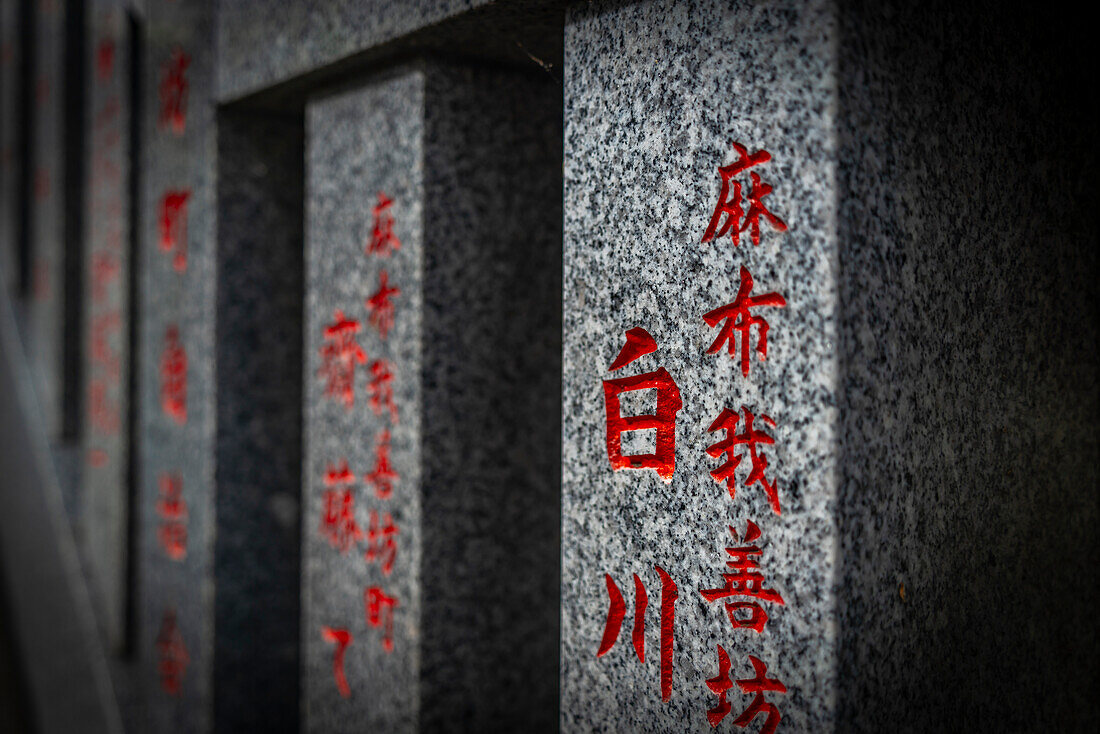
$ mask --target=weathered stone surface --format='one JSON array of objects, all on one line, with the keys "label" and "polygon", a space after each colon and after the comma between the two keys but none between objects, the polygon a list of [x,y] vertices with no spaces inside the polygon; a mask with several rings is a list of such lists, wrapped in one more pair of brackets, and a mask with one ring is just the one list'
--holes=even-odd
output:
[{"label": "weathered stone surface", "polygon": [[[215,426],[214,405],[215,262],[214,179],[216,145],[211,87],[214,70],[210,2],[180,2],[150,4],[145,15],[144,70],[141,137],[143,141],[140,224],[142,237],[139,378],[140,447],[138,577],[141,598],[138,610],[137,655],[150,731],[202,732],[210,729],[214,527],[213,506]],[[187,657],[175,684],[161,665]],[[181,524],[187,537],[183,549],[167,541],[178,534]]]},{"label": "weathered stone surface", "polygon": [[[306,447],[303,505],[303,643],[306,728],[311,731],[394,730],[494,730],[552,726],[556,710],[557,482],[556,426],[558,253],[557,99],[553,84],[515,72],[425,64],[392,72],[357,89],[313,101],[307,108]],[[359,322],[358,340],[366,359],[356,366],[352,400],[326,393],[323,332],[341,316]],[[355,515],[364,540],[343,552],[325,537],[325,494],[342,486],[324,481],[348,462]],[[400,249],[384,257],[367,253],[380,192],[388,198]],[[369,387],[377,359],[391,363],[397,416],[371,410]],[[397,294],[394,325],[384,340],[365,302],[379,290],[382,271]],[[384,540],[369,537],[372,513],[381,527],[392,516],[397,550],[391,573],[363,553]],[[396,481],[389,499],[364,477],[376,467],[377,447],[388,429]],[[352,637],[343,659],[350,696],[342,699],[333,676],[335,643],[321,638],[323,627],[345,629]],[[396,600],[391,653],[384,650],[385,619],[370,623],[371,587]]]}]

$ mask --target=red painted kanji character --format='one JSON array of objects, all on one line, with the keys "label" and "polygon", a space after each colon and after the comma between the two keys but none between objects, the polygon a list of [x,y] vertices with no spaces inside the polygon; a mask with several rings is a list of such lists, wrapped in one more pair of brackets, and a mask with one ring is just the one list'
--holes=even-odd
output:
[{"label": "red painted kanji character", "polygon": [[743,692],[749,694],[754,694],[754,698],[747,709],[733,722],[737,727],[745,728],[758,716],[762,714],[766,715],[765,723],[759,730],[759,734],[774,734],[781,718],[778,708],[772,703],[766,701],[764,697],[765,692],[787,693],[787,689],[779,680],[766,677],[767,667],[760,659],[750,655],[749,659],[754,671],[754,677],[750,679],[740,679],[736,682]]},{"label": "red painted kanji character", "polygon": [[323,329],[325,343],[320,350],[322,361],[319,374],[326,382],[324,395],[342,400],[349,411],[354,403],[354,374],[356,365],[366,363],[367,355],[357,342],[355,336],[361,329],[358,320],[346,318],[341,310],[337,309],[334,313],[334,321]]},{"label": "red painted kanji character", "polygon": [[172,324],[166,328],[164,349],[161,360],[161,402],[164,413],[172,418],[179,424],[186,424],[187,416],[186,402],[187,392],[187,354],[180,341],[178,326]]},{"label": "red painted kanji character", "polygon": [[169,129],[177,135],[182,135],[185,130],[189,83],[185,75],[190,62],[189,56],[178,46],[173,49],[169,58],[162,66],[159,87],[160,108],[159,125],[161,129]]},{"label": "red painted kanji character", "polygon": [[[734,446],[746,445],[751,463],[751,467],[743,485],[746,489],[757,483],[762,485],[769,503],[776,515],[781,514],[776,480],[768,481],[765,474],[768,464],[767,456],[757,450],[758,445],[774,445],[774,438],[761,430],[754,428],[755,417],[746,406],[741,406],[745,416],[744,431],[739,434],[735,433],[740,418],[739,414],[726,408],[721,413],[709,427],[708,432],[726,431],[726,439],[707,447],[707,453],[713,457],[726,456],[727,461],[710,473],[719,484],[725,482],[731,498],[735,500],[736,486],[736,470],[745,454],[734,454]],[[768,415],[760,414],[760,420],[775,429],[776,424]]]},{"label": "red painted kanji character", "polygon": [[161,546],[170,559],[178,561],[186,557],[187,549],[187,523],[188,511],[186,502],[182,499],[182,478],[177,474],[164,472],[159,476],[160,497],[156,505],[156,512],[161,519],[157,535]]},{"label": "red painted kanji character", "polygon": [[[772,192],[772,187],[762,182],[755,172],[750,174],[752,183],[749,194],[749,209],[742,223],[742,195],[741,182],[732,179],[751,167],[770,161],[771,157],[767,151],[761,150],[750,155],[745,147],[734,141],[733,145],[738,154],[738,160],[718,169],[722,180],[719,199],[707,229],[701,241],[706,242],[729,233],[734,246],[739,246],[740,233],[748,228],[754,245],[759,245],[760,237],[759,217],[764,216],[777,231],[786,231],[787,225],[767,209],[761,201]],[[724,214],[726,220],[719,231],[718,226]]]},{"label": "red painted kanji character", "polygon": [[[786,605],[779,592],[763,587],[765,578],[758,570],[758,558],[763,551],[756,544],[737,547],[727,547],[726,552],[732,559],[725,564],[734,571],[723,574],[724,586],[718,589],[700,590],[701,595],[708,603],[731,597],[746,597],[752,600],[726,603],[726,611],[732,626],[736,629],[750,629],[760,634],[768,620],[768,614],[761,605],[760,601]],[[760,537],[760,529],[751,521],[747,521],[744,543],[752,543]],[[732,526],[728,529],[735,542],[739,536]],[[738,612],[749,612],[747,617],[738,616]]]},{"label": "red painted kanji character", "polygon": [[[665,482],[671,481],[675,468],[675,444],[676,416],[682,405],[679,389],[667,371],[662,367],[655,371],[631,377],[603,381],[605,403],[608,457],[614,471],[626,468],[653,468]],[[657,349],[656,341],[645,329],[638,327],[626,332],[627,341],[608,371],[614,371]],[[656,411],[653,415],[621,416],[620,397],[622,393],[653,388],[657,390]],[[656,429],[655,451],[651,454],[622,455],[622,433],[647,429]]]},{"label": "red painted kanji character", "polygon": [[712,728],[716,728],[723,718],[730,713],[732,707],[727,699],[728,691],[733,687],[733,683],[729,676],[730,666],[730,658],[722,646],[718,644],[719,671],[716,677],[705,680],[707,687],[720,698],[715,707],[707,711],[707,718]]},{"label": "red painted kanji character", "polygon": [[187,263],[187,206],[190,195],[190,189],[167,190],[161,197],[159,219],[160,249],[165,252],[175,251],[173,259],[173,267],[178,272],[185,271]]},{"label": "red painted kanji character", "polygon": [[353,545],[362,539],[362,532],[354,519],[354,497],[351,491],[355,478],[348,468],[347,462],[343,461],[337,468],[329,465],[323,482],[327,488],[323,493],[324,510],[322,516],[321,531],[333,547],[344,553]]},{"label": "red painted kanji character", "polygon": [[350,698],[350,690],[344,673],[344,656],[346,649],[354,639],[348,630],[321,626],[321,633],[323,641],[336,644],[333,661],[333,673],[337,688],[341,696],[345,698]]},{"label": "red painted kanji character", "polygon": [[120,425],[120,420],[117,402],[111,400],[107,383],[101,378],[93,378],[89,383],[88,405],[89,417],[94,430],[99,433],[112,436],[118,432]]},{"label": "red painted kanji character", "polygon": [[393,628],[394,610],[398,603],[397,598],[386,595],[380,587],[369,587],[365,593],[365,601],[367,622],[372,628],[382,626],[383,628],[382,647],[386,653],[392,652],[394,646],[393,641]]},{"label": "red painted kanji character", "polygon": [[371,378],[369,385],[369,399],[370,405],[375,415],[381,415],[385,409],[389,412],[391,423],[398,424],[397,406],[394,400],[392,383],[393,379],[392,367],[388,361],[383,359],[373,360],[370,366]]},{"label": "red painted kanji character", "polygon": [[91,271],[92,291],[93,302],[100,303],[107,297],[106,287],[119,275],[120,267],[115,257],[109,253],[101,252],[95,252],[92,257]]},{"label": "red painted kanji character", "polygon": [[97,76],[100,81],[105,81],[109,80],[113,72],[115,55],[115,41],[111,38],[103,38],[98,44],[96,50],[96,66]]},{"label": "red painted kanji character", "polygon": [[399,475],[393,468],[390,461],[390,443],[391,437],[389,429],[385,429],[380,434],[376,444],[376,460],[372,471],[364,476],[365,481],[374,486],[376,498],[387,499],[392,495],[393,485],[399,479]]},{"label": "red painted kanji character", "polygon": [[383,268],[380,273],[379,289],[365,301],[369,311],[369,322],[378,329],[381,339],[385,340],[389,331],[393,327],[395,307],[391,299],[401,294],[400,289],[388,286],[388,272]]},{"label": "red painted kanji character", "polygon": [[702,317],[709,327],[715,327],[719,322],[724,322],[718,336],[707,350],[708,354],[717,353],[728,341],[728,351],[731,356],[735,354],[735,341],[733,331],[737,330],[740,343],[740,353],[741,371],[746,378],[749,373],[750,331],[754,325],[758,330],[758,344],[756,349],[762,362],[767,356],[767,336],[769,325],[763,318],[751,315],[750,309],[761,307],[785,307],[786,303],[784,297],[777,293],[769,293],[757,296],[750,296],[754,284],[753,277],[743,265],[740,269],[740,286],[734,302],[711,311]]},{"label": "red painted kanji character", "polygon": [[161,680],[162,690],[171,695],[178,696],[182,688],[182,682],[189,660],[189,656],[178,628],[175,611],[170,609],[165,612],[160,630],[156,639],[156,646],[159,654],[158,669]]},{"label": "red painted kanji character", "polygon": [[111,335],[117,333],[120,327],[120,315],[118,311],[113,310],[108,312],[99,314],[92,318],[90,329],[90,356],[92,363],[98,367],[104,368],[111,377],[118,378],[120,366],[119,357],[110,344]]},{"label": "red painted kanji character", "polygon": [[[672,661],[674,641],[675,603],[678,598],[678,586],[660,566],[654,566],[662,582],[661,606],[660,667],[660,683],[662,700],[668,701],[671,695],[672,671]],[[596,657],[602,657],[614,647],[620,633],[626,607],[621,593],[610,574],[605,574],[605,581],[609,598],[609,607],[603,635]],[[638,575],[634,573],[635,599],[634,624],[632,634],[633,646],[640,661],[644,663],[645,614],[648,604],[648,595]]]},{"label": "red painted kanji character", "polygon": [[107,453],[101,449],[91,449],[87,454],[87,462],[91,467],[96,468],[104,466],[107,462],[109,457]]},{"label": "red painted kanji character", "polygon": [[369,255],[376,254],[385,258],[402,246],[393,230],[394,224],[394,219],[390,211],[393,201],[382,192],[378,191],[378,203],[372,208],[373,220],[370,240],[366,248],[366,253]]},{"label": "red painted kanji character", "polygon": [[370,513],[370,521],[368,531],[368,548],[365,554],[366,561],[370,563],[378,560],[384,575],[389,576],[396,558],[397,546],[394,538],[400,531],[389,513],[384,514],[382,523],[379,522],[379,516],[377,511],[372,509]]}]

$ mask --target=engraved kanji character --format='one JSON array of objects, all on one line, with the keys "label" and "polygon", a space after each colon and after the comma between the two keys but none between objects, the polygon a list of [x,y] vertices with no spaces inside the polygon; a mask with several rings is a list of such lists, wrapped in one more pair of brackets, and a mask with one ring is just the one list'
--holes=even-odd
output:
[{"label": "engraved kanji character", "polygon": [[[745,454],[734,454],[734,448],[739,445],[746,445],[751,466],[743,485],[746,489],[757,483],[762,485],[771,508],[778,516],[781,512],[776,478],[769,482],[764,474],[768,466],[767,456],[757,450],[758,445],[774,445],[773,437],[754,427],[755,415],[742,405],[745,420],[743,433],[735,433],[741,414],[725,408],[709,427],[708,432],[726,431],[726,438],[708,447],[706,452],[713,457],[726,456],[727,461],[710,473],[719,484],[725,482],[731,498],[735,500],[736,486],[736,470]],[[762,414],[758,417],[768,426],[775,428],[776,424],[769,416]]]},{"label": "engraved kanji character", "polygon": [[734,302],[711,311],[702,317],[709,327],[715,327],[719,322],[724,322],[718,336],[707,350],[708,354],[717,353],[728,341],[728,351],[731,356],[735,354],[735,341],[733,331],[737,330],[740,343],[740,355],[741,371],[746,378],[749,374],[750,332],[754,325],[758,330],[758,344],[756,349],[762,362],[767,356],[767,336],[769,325],[763,318],[751,315],[750,309],[762,307],[785,307],[786,303],[784,297],[777,293],[769,293],[757,296],[750,296],[754,284],[753,277],[743,265],[740,269],[740,286]]},{"label": "engraved kanji character", "polygon": [[[746,545],[738,547],[727,547],[726,552],[732,559],[725,564],[734,571],[723,574],[724,586],[718,589],[700,590],[701,596],[708,602],[734,597],[746,597],[751,600],[726,603],[726,611],[731,624],[736,629],[750,629],[760,634],[768,620],[768,615],[759,601],[785,605],[783,598],[773,589],[764,588],[765,577],[760,573],[757,558],[763,553],[758,545]],[[744,543],[754,543],[761,535],[758,525],[748,520]],[[732,526],[728,530],[736,543],[738,535]],[[737,612],[747,612],[747,617],[738,616]]]},{"label": "engraved kanji character", "polygon": [[380,499],[389,499],[392,494],[394,483],[399,479],[399,475],[393,468],[390,461],[390,447],[391,435],[389,429],[385,429],[379,435],[376,445],[376,460],[371,472],[364,476],[364,480],[375,488],[375,496]]},{"label": "engraved kanji character", "polygon": [[745,728],[760,714],[766,715],[765,723],[759,730],[759,734],[774,734],[781,718],[778,708],[772,703],[766,701],[764,697],[765,692],[787,693],[787,689],[779,680],[766,677],[767,667],[760,659],[750,655],[749,659],[754,671],[754,677],[750,679],[740,679],[735,681],[744,693],[754,694],[754,698],[747,709],[733,722],[737,727]]},{"label": "engraved kanji character", "polygon": [[187,522],[188,512],[187,505],[182,496],[182,480],[179,474],[165,472],[160,475],[159,480],[160,499],[156,502],[156,513],[162,519],[157,532],[158,541],[169,558],[178,562],[187,556]]},{"label": "engraved kanji character", "polygon": [[387,654],[393,651],[393,632],[394,610],[398,603],[397,598],[386,595],[380,587],[369,587],[365,592],[366,619],[371,628],[383,626],[382,648]]},{"label": "engraved kanji character", "polygon": [[369,384],[369,403],[375,415],[381,415],[385,409],[389,412],[391,422],[394,424],[398,423],[398,416],[397,407],[394,399],[392,382],[394,378],[391,365],[386,359],[376,359],[370,365],[371,378]]},{"label": "engraved kanji character", "polygon": [[343,400],[345,407],[350,410],[354,403],[354,377],[356,364],[366,364],[367,355],[357,342],[355,336],[361,329],[358,320],[346,318],[341,310],[335,309],[333,318],[333,322],[324,328],[325,344],[319,349],[322,362],[318,375],[325,380],[324,396]]},{"label": "engraved kanji character", "polygon": [[113,72],[115,55],[115,40],[109,37],[100,40],[96,49],[96,66],[97,76],[100,81],[105,81],[109,80]]},{"label": "engraved kanji character", "polygon": [[393,200],[389,199],[383,192],[378,191],[378,203],[372,208],[373,221],[370,239],[365,251],[369,255],[376,255],[387,257],[402,246],[394,231],[394,219],[390,210]]},{"label": "engraved kanji character", "polygon": [[356,477],[350,472],[346,461],[342,461],[337,467],[328,466],[324,481],[326,488],[323,494],[324,508],[320,530],[333,547],[344,553],[353,545],[362,539],[362,533],[354,518],[354,498],[351,489]]},{"label": "engraved kanji character", "polygon": [[712,728],[716,728],[723,718],[730,713],[732,707],[727,698],[728,691],[733,687],[733,683],[729,676],[730,666],[730,659],[726,651],[721,645],[717,645],[719,664],[719,671],[716,676],[705,681],[708,688],[720,698],[715,707],[707,711],[707,718]]},{"label": "engraved kanji character", "polygon": [[[635,376],[603,381],[605,399],[607,448],[612,469],[616,471],[626,468],[653,468],[665,482],[671,481],[675,468],[675,446],[676,416],[682,405],[679,388],[667,371],[662,367],[655,371]],[[657,349],[656,341],[644,328],[636,327],[626,332],[627,341],[608,371],[614,371]],[[625,392],[652,389],[657,389],[656,411],[654,415],[621,416],[620,395]],[[646,429],[656,429],[656,450],[652,454],[622,455],[622,433]]]},{"label": "engraved kanji character", "polygon": [[[730,165],[718,168],[722,181],[718,202],[706,231],[701,241],[706,242],[729,233],[734,246],[739,246],[740,233],[749,228],[753,246],[759,245],[760,237],[759,217],[764,216],[777,231],[786,231],[788,226],[763,205],[763,198],[772,192],[772,186],[762,182],[756,172],[750,173],[751,181],[749,196],[749,209],[742,223],[742,192],[741,183],[733,178],[752,167],[770,161],[771,155],[763,149],[750,155],[745,147],[735,142],[733,144],[739,158]],[[726,220],[719,231],[718,226],[724,215]]]},{"label": "engraved kanji character", "polygon": [[390,575],[396,557],[397,547],[394,537],[399,533],[398,528],[389,512],[384,514],[382,523],[379,522],[379,514],[374,508],[370,512],[370,520],[368,530],[368,547],[364,557],[368,563],[378,560],[383,574],[386,576]]},{"label": "engraved kanji character", "polygon": [[341,696],[345,698],[350,698],[350,690],[344,673],[344,656],[346,649],[354,639],[348,630],[322,626],[321,633],[323,641],[336,644],[333,660],[333,674],[337,688]]},{"label": "engraved kanji character", "polygon": [[91,271],[92,291],[93,302],[100,303],[107,297],[107,286],[118,277],[121,269],[117,260],[111,253],[97,252],[92,255]]},{"label": "engraved kanji character", "polygon": [[159,128],[170,130],[177,135],[182,135],[185,130],[188,93],[189,85],[186,74],[191,58],[177,45],[171,52],[170,56],[162,66],[160,81],[158,89],[160,102]]},{"label": "engraved kanji character", "polygon": [[178,272],[186,271],[188,246],[187,237],[187,207],[190,195],[190,189],[164,191],[160,203],[160,210],[158,219],[159,231],[159,245],[161,250],[167,253],[175,251],[173,258],[173,268]]},{"label": "engraved kanji character", "polygon": [[401,294],[400,289],[388,286],[388,272],[383,268],[380,273],[379,289],[365,301],[369,311],[369,322],[376,327],[382,340],[386,340],[389,330],[393,328],[395,308],[391,299]]},{"label": "engraved kanji character", "polygon": [[165,345],[162,355],[160,368],[161,374],[161,402],[164,413],[180,424],[186,423],[187,417],[186,401],[187,393],[187,354],[181,343],[177,326],[173,324],[166,327],[165,338]]},{"label": "engraved kanji character", "polygon": [[170,695],[179,696],[181,692],[183,679],[189,660],[189,655],[177,625],[175,611],[169,608],[164,614],[161,627],[156,640],[156,645],[159,657],[158,666],[162,690]]}]

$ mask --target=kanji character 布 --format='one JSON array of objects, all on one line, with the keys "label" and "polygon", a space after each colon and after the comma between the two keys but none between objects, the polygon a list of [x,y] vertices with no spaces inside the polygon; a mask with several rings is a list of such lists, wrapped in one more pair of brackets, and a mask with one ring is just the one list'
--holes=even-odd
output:
[{"label": "kanji character \u5e03", "polygon": [[[728,343],[728,351],[731,356],[735,354],[735,340],[740,342],[740,364],[742,373],[746,378],[749,374],[750,332],[754,325],[758,330],[758,344],[756,350],[761,360],[765,359],[767,354],[767,337],[769,325],[763,318],[751,314],[750,309],[762,307],[785,307],[786,303],[784,297],[777,293],[769,293],[757,296],[751,296],[754,281],[748,270],[743,265],[740,269],[740,286],[734,302],[711,311],[702,317],[710,328],[724,321],[718,336],[707,350],[708,355],[718,352],[724,344]],[[737,340],[734,339],[734,329],[738,332]]]}]

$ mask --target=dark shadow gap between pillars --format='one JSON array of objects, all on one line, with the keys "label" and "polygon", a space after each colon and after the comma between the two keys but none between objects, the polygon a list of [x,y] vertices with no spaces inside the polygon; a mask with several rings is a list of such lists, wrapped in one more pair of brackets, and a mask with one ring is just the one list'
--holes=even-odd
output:
[{"label": "dark shadow gap between pillars", "polygon": [[301,110],[283,115],[228,109],[218,112],[216,396],[216,541],[215,539],[214,731],[296,731],[299,723],[299,638],[300,538],[299,515],[302,445],[304,126]]}]

